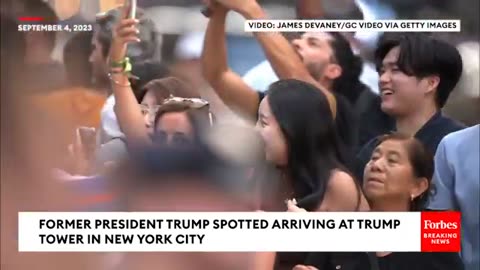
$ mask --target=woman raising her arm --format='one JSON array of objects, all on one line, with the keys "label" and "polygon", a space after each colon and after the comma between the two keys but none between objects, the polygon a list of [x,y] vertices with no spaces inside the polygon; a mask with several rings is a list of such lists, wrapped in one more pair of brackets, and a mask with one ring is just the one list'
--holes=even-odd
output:
[{"label": "woman raising her arm", "polygon": [[[126,136],[129,147],[149,145],[153,142],[157,144],[180,144],[194,142],[204,126],[210,126],[214,117],[210,114],[208,102],[198,98],[182,98],[172,96],[168,97],[159,104],[151,104],[152,93],[147,92],[140,107],[130,85],[129,78],[131,70],[129,59],[125,57],[128,43],[139,42],[137,25],[139,21],[135,19],[127,19],[128,10],[124,9],[122,16],[114,31],[114,35],[110,51],[110,77],[113,91],[116,101],[115,110],[121,127]],[[169,82],[182,85],[177,79],[169,78]],[[149,133],[149,123],[154,129]]]}]

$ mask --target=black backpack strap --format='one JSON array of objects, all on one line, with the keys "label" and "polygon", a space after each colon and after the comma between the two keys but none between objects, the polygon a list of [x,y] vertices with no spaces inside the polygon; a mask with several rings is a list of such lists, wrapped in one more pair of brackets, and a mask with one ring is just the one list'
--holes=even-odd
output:
[{"label": "black backpack strap", "polygon": [[378,259],[375,253],[369,252],[367,254],[369,262],[371,267],[370,269],[373,270],[380,270],[380,268],[379,264]]}]

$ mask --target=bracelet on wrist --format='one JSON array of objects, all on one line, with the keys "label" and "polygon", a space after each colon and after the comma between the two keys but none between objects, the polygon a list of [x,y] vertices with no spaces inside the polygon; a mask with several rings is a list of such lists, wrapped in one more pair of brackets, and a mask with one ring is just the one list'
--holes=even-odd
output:
[{"label": "bracelet on wrist", "polygon": [[125,57],[123,60],[117,61],[110,61],[110,69],[113,70],[121,69],[124,73],[131,73],[132,69],[132,65],[129,57]]},{"label": "bracelet on wrist", "polygon": [[[123,87],[131,87],[131,83],[130,83],[127,78],[127,83],[121,83],[114,79],[113,76],[115,74],[109,73],[108,76],[111,82],[116,85]],[[120,74],[124,74],[122,73],[117,73]]]},{"label": "bracelet on wrist", "polygon": [[128,57],[124,57],[123,59],[117,61],[113,60],[110,60],[110,67],[115,68],[123,68],[128,61],[129,63],[129,59]]}]

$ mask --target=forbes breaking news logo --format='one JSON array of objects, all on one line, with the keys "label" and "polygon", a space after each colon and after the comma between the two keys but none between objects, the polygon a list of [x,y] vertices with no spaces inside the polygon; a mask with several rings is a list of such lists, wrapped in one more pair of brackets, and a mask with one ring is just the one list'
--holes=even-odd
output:
[{"label": "forbes breaking news logo", "polygon": [[421,252],[459,252],[461,248],[461,216],[460,212],[423,212],[421,215],[421,226],[422,224],[421,233]]}]

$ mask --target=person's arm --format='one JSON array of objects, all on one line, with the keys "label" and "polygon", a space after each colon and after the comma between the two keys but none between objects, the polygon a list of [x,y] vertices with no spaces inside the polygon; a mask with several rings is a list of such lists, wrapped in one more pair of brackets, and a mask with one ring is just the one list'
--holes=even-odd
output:
[{"label": "person's arm", "polygon": [[431,210],[456,210],[456,203],[454,193],[454,175],[448,162],[447,157],[445,139],[440,142],[435,155],[435,166],[434,175],[432,183],[435,188],[435,194],[431,199],[429,203],[427,208]]},{"label": "person's arm", "polygon": [[324,11],[322,5],[323,0],[297,0],[296,3],[296,8],[297,18],[302,19],[318,19],[323,17],[324,15]]},{"label": "person's arm", "polygon": [[[143,116],[135,96],[129,82],[128,76],[123,73],[114,73],[111,78],[112,84],[112,88],[115,99],[115,111],[120,126],[126,137],[127,142],[129,146],[134,145],[139,145],[150,144],[151,140],[148,135]],[[123,19],[118,24],[114,31],[114,36],[110,52],[110,61],[118,62],[123,60],[126,54],[127,44],[131,42],[138,42],[139,40],[137,36],[138,34],[136,26],[139,22],[134,19]]]},{"label": "person's arm", "polygon": [[203,75],[224,103],[231,109],[242,116],[249,118],[255,119],[258,111],[259,99],[258,93],[248,86],[239,75],[234,72],[228,67],[227,58],[225,27],[226,17],[228,10],[222,7],[215,6],[211,6],[212,11],[206,32],[203,51],[201,60]]},{"label": "person's arm", "polygon": [[252,268],[252,270],[274,270],[276,253],[274,252],[259,252],[254,255],[254,264]]},{"label": "person's arm", "polygon": [[[287,39],[282,35],[278,33],[265,33],[259,32],[254,34],[262,47],[272,67],[280,79],[298,79],[312,84],[319,88],[326,96],[329,102],[333,115],[336,116],[336,101],[334,96],[312,77],[303,63]],[[238,12],[247,20],[265,19],[266,15],[264,11],[258,3],[254,0],[216,0],[221,3],[221,4]]]},{"label": "person's arm", "polygon": [[346,211],[350,212],[357,211],[368,211],[370,210],[367,202],[360,187],[356,185],[355,180],[348,174],[344,172],[340,171],[336,171],[332,176],[329,182],[326,195],[323,201],[327,202],[331,211]]}]

